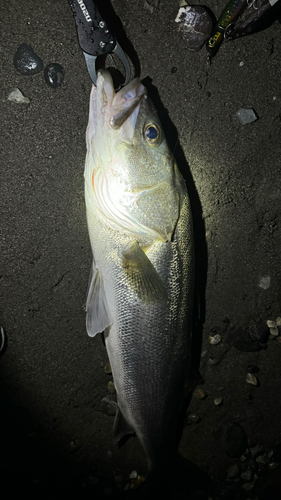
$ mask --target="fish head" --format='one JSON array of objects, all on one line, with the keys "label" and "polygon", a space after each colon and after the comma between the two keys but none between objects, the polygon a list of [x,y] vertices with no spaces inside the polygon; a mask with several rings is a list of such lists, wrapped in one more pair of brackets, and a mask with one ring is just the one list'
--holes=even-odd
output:
[{"label": "fish head", "polygon": [[115,93],[111,76],[108,71],[104,70],[98,72],[97,85],[91,90],[89,121],[86,135],[87,143],[87,155],[85,169],[86,191],[86,203],[89,208],[91,196],[93,204],[110,223],[122,229],[164,241],[170,240],[179,216],[179,183],[184,191],[174,159],[170,151],[156,110],[147,94],[147,90],[138,77]]}]

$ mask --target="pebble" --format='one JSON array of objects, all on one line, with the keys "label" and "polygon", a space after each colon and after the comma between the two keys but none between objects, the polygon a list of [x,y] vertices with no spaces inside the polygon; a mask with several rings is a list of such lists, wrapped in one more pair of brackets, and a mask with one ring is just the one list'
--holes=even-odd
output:
[{"label": "pebble", "polygon": [[250,491],[254,488],[255,482],[253,481],[252,483],[248,482],[249,483],[244,483],[243,486],[242,486],[245,491]]},{"label": "pebble", "polygon": [[8,96],[8,100],[21,104],[28,104],[30,103],[30,99],[29,98],[24,96],[20,90],[21,89],[15,88]]},{"label": "pebble", "polygon": [[209,230],[207,230],[205,234],[205,236],[206,240],[210,240],[212,237],[212,232]]},{"label": "pebble", "polygon": [[201,387],[197,387],[193,392],[194,397],[198,399],[205,399],[207,394],[206,393]]},{"label": "pebble", "polygon": [[190,413],[187,415],[187,419],[186,419],[188,424],[199,423],[201,419],[199,415],[196,413]]},{"label": "pebble", "polygon": [[271,328],[269,329],[270,333],[273,337],[277,337],[279,334],[279,330],[277,326],[275,328]]},{"label": "pebble", "polygon": [[278,336],[277,338],[277,342],[280,343],[281,343],[281,336]]},{"label": "pebble", "polygon": [[43,68],[43,62],[41,58],[35,53],[32,47],[24,43],[18,47],[18,48],[14,56],[13,63],[16,69],[23,75],[30,75],[39,73]]},{"label": "pebble", "polygon": [[214,399],[214,403],[216,406],[220,406],[222,404],[223,400],[223,398],[221,397],[216,398]]},{"label": "pebble", "polygon": [[255,112],[252,108],[240,108],[237,112],[237,116],[241,124],[243,125],[247,124],[252,123],[258,119],[258,117]]},{"label": "pebble", "polygon": [[276,324],[277,326],[281,326],[281,317],[278,317],[276,320]]},{"label": "pebble", "polygon": [[230,480],[231,479],[238,477],[240,473],[240,468],[238,464],[234,464],[229,467],[228,466],[227,472],[227,476]]},{"label": "pebble", "polygon": [[246,377],[246,382],[252,385],[257,386],[258,386],[258,381],[257,377],[253,374],[252,373],[248,373]]},{"label": "pebble", "polygon": [[213,366],[218,364],[220,360],[221,359],[210,357],[209,357],[207,361],[207,365],[209,366]]},{"label": "pebble", "polygon": [[274,469],[276,469],[279,465],[278,463],[274,462],[270,462],[268,465],[269,468],[273,470]]},{"label": "pebble", "polygon": [[266,454],[262,454],[264,455],[261,455],[256,458],[256,462],[258,463],[267,464],[271,461],[270,460]]},{"label": "pebble", "polygon": [[116,412],[117,408],[117,406],[116,402],[108,397],[104,397],[101,401],[101,412],[109,416],[114,416]]},{"label": "pebble", "polygon": [[271,320],[267,320],[266,323],[269,329],[272,328],[276,328],[277,325],[275,321]]},{"label": "pebble", "polygon": [[251,470],[247,469],[246,471],[241,473],[240,475],[241,479],[242,479],[249,482],[251,481],[252,477],[253,474]]},{"label": "pebble", "polygon": [[205,7],[196,5],[188,5],[180,7],[175,20],[178,29],[187,45],[188,49],[196,52],[199,51],[210,36],[213,28],[213,21],[211,16]]},{"label": "pebble", "polygon": [[248,331],[243,329],[241,326],[231,326],[228,330],[226,334],[226,339],[227,343],[231,345],[239,351],[246,352],[252,352],[261,350],[261,345],[257,342],[252,339]]},{"label": "pebble", "polygon": [[137,475],[137,478],[134,478],[130,480],[130,490],[134,490],[138,488],[145,480],[145,477],[141,475]]},{"label": "pebble", "polygon": [[109,381],[108,384],[107,388],[109,393],[112,394],[116,392],[115,386],[113,381]]},{"label": "pebble", "polygon": [[57,88],[62,85],[64,78],[64,71],[63,67],[59,64],[55,63],[51,63],[45,68],[44,73],[44,77],[46,82],[49,86],[53,88]]},{"label": "pebble", "polygon": [[137,470],[136,472],[135,470],[131,472],[129,476],[130,479],[136,479],[138,476]]},{"label": "pebble", "polygon": [[264,323],[262,322],[260,323],[254,327],[250,328],[250,333],[249,331],[250,337],[256,342],[260,342],[258,343],[264,344],[268,341],[269,333],[269,329],[267,325]]},{"label": "pebble", "polygon": [[220,335],[218,334],[213,335],[215,336],[209,336],[209,343],[212,345],[216,345],[220,343],[222,339]]},{"label": "pebble", "polygon": [[259,445],[257,443],[257,445],[250,448],[250,451],[252,458],[256,459],[258,456],[262,455],[263,451],[263,448]]},{"label": "pebble", "polygon": [[105,373],[110,374],[112,373],[110,363],[108,362],[104,365],[104,369]]}]

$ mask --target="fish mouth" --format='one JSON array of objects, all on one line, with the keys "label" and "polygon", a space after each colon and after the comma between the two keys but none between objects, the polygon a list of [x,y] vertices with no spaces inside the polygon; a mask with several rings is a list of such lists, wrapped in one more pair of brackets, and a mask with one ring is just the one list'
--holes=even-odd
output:
[{"label": "fish mouth", "polygon": [[113,80],[109,71],[103,69],[98,71],[97,90],[98,92],[100,87],[103,89],[103,93],[105,100],[104,104],[108,105],[110,118],[109,119],[109,124],[112,129],[116,130],[120,129],[125,122],[130,118],[131,125],[134,131],[140,103],[143,98],[147,98],[147,90],[137,77],[117,92],[116,92],[114,88]]}]

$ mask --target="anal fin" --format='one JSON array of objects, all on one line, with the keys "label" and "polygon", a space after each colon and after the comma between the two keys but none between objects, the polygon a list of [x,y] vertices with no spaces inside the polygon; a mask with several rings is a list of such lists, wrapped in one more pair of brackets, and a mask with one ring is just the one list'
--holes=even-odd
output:
[{"label": "anal fin", "polygon": [[109,307],[106,298],[103,281],[98,269],[96,267],[94,261],[93,262],[89,278],[88,293],[86,307],[87,316],[86,317],[86,326],[87,332],[89,336],[94,337],[98,333],[102,333],[106,328],[110,326],[112,322]]},{"label": "anal fin", "polygon": [[121,441],[126,436],[135,434],[135,432],[133,428],[128,424],[121,411],[119,407],[117,407],[117,410],[113,426],[113,439],[115,444]]}]

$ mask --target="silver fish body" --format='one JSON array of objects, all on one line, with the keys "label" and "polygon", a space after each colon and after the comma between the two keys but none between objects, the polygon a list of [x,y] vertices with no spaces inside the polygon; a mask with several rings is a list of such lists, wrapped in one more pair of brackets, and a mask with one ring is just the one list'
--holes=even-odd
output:
[{"label": "silver fish body", "polygon": [[192,220],[188,194],[183,180],[166,142],[157,113],[147,96],[145,88],[137,78],[116,94],[109,73],[104,70],[98,74],[97,87],[92,89],[87,137],[87,154],[85,166],[85,194],[89,235],[93,253],[93,265],[90,276],[87,303],[87,330],[90,337],[103,330],[117,394],[118,409],[114,425],[114,441],[119,441],[125,434],[136,433],[148,457],[150,467],[156,465],[160,458],[174,450],[177,419],[184,396],[184,387],[190,363],[191,324],[193,287],[193,243]]}]

